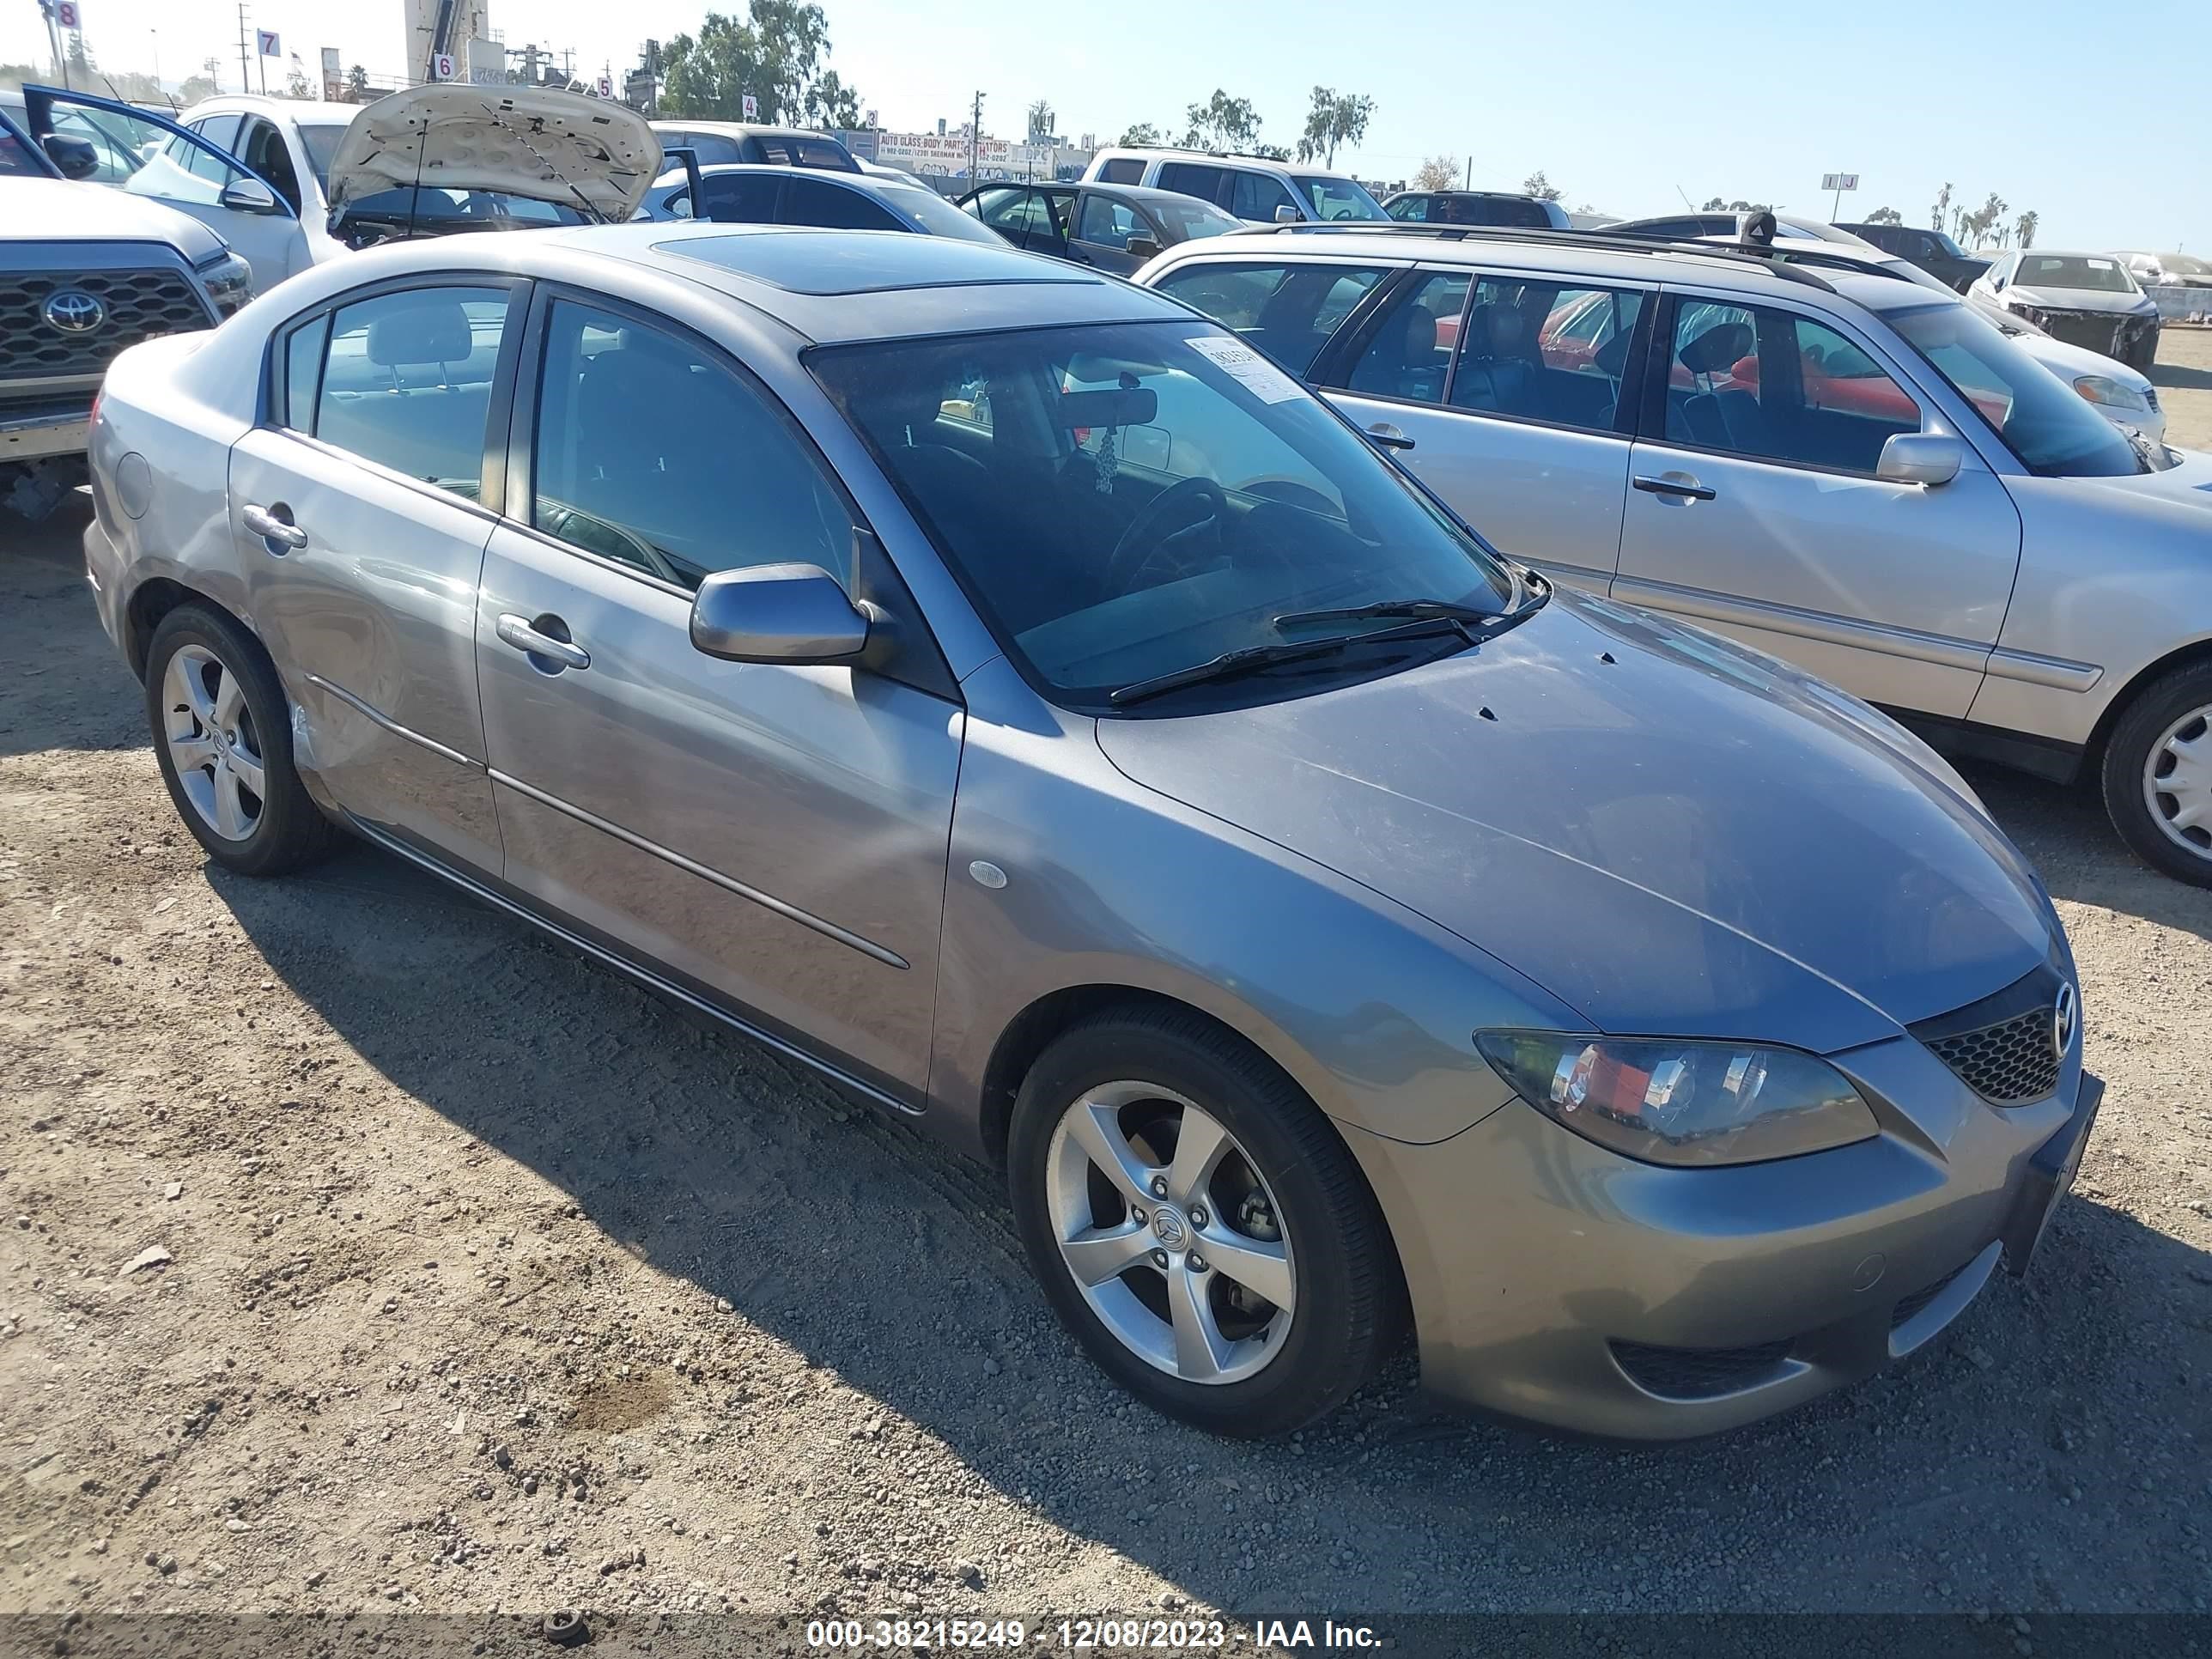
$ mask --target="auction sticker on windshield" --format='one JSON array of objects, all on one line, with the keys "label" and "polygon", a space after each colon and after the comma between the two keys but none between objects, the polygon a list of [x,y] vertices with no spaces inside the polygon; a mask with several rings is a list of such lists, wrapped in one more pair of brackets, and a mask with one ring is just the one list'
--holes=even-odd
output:
[{"label": "auction sticker on windshield", "polygon": [[1303,395],[1303,389],[1297,381],[1251,348],[1234,339],[1212,336],[1202,336],[1188,339],[1188,345],[1209,359],[1267,404],[1280,403]]}]

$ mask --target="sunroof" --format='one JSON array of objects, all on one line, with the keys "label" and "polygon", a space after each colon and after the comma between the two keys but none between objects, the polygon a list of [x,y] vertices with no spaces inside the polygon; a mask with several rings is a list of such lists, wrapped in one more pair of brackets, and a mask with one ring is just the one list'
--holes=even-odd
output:
[{"label": "sunroof", "polygon": [[656,251],[715,265],[795,294],[827,296],[920,288],[1004,283],[1085,283],[1096,279],[1073,269],[1063,275],[1041,261],[977,244],[922,234],[788,230],[769,234],[739,232],[717,236],[690,236],[655,244]]}]

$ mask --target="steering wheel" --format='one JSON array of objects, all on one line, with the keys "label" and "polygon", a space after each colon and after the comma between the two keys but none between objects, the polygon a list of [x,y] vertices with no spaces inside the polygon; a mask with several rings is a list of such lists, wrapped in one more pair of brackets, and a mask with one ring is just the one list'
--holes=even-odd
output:
[{"label": "steering wheel", "polygon": [[[1131,591],[1152,559],[1172,540],[1210,521],[1218,526],[1226,520],[1230,507],[1224,492],[1212,478],[1195,474],[1168,488],[1146,505],[1120,538],[1108,562],[1104,574],[1105,591],[1116,596]],[[1205,502],[1206,511],[1178,531],[1155,538],[1156,528],[1176,511],[1188,511],[1192,503]]]}]

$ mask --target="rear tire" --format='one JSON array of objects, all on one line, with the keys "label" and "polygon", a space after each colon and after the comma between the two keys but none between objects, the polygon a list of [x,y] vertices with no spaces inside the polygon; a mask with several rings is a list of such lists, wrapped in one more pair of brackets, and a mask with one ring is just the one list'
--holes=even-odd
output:
[{"label": "rear tire", "polygon": [[2212,663],[2201,663],[2170,671],[2138,692],[2111,731],[2101,768],[2102,791],[2108,814],[2120,836],[2140,858],[2168,875],[2197,886],[2212,886]]},{"label": "rear tire", "polygon": [[294,767],[289,702],[259,642],[232,617],[210,606],[188,603],[167,613],[149,641],[145,682],[149,723],[163,780],[179,817],[211,858],[237,873],[257,877],[286,874],[328,855],[337,832],[309,797]]},{"label": "rear tire", "polygon": [[1402,1294],[1383,1218],[1340,1136],[1299,1089],[1263,1057],[1188,1011],[1132,1007],[1094,1015],[1063,1033],[1038,1058],[1017,1096],[1009,1146],[1009,1180],[1018,1229],[1048,1300],[1093,1359],[1127,1390],[1162,1413],[1224,1437],[1260,1437],[1287,1434],[1330,1413],[1373,1375],[1398,1331]]}]

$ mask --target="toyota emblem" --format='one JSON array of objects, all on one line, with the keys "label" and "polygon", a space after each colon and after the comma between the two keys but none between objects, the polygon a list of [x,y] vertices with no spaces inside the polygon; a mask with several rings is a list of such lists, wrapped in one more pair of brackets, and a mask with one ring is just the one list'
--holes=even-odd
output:
[{"label": "toyota emblem", "polygon": [[2072,1046],[2077,1030],[2079,1013],[2077,992],[2072,983],[2063,984],[2054,1001],[2051,1024],[2051,1038],[2056,1056],[2062,1061]]},{"label": "toyota emblem", "polygon": [[106,319],[106,307],[96,296],[81,290],[59,290],[48,296],[42,307],[42,317],[49,326],[60,332],[73,334],[88,333],[99,328]]}]

